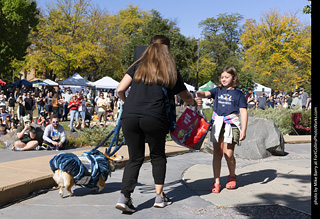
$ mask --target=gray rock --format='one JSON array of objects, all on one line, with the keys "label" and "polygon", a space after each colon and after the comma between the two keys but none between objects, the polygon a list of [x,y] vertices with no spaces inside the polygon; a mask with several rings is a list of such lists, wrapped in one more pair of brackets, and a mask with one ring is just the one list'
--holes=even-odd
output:
[{"label": "gray rock", "polygon": [[[240,145],[235,147],[235,156],[240,158],[249,159],[260,159],[265,158],[271,155],[284,155],[284,141],[283,137],[281,133],[275,124],[272,120],[258,117],[249,114],[248,119],[248,123],[246,135],[246,139],[240,142]],[[205,141],[204,150],[209,153],[213,153],[213,146],[209,139]],[[211,133],[208,133],[209,137]]]},{"label": "gray rock", "polygon": [[12,132],[11,132],[5,135],[0,137],[0,144],[5,148],[10,148],[8,147],[13,146],[13,144],[17,137],[16,136],[16,131]]}]

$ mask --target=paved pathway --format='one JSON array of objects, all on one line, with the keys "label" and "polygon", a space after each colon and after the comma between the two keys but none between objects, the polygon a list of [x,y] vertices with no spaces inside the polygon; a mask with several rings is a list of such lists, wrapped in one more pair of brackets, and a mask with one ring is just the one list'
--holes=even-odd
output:
[{"label": "paved pathway", "polygon": [[[310,214],[304,214],[311,212],[311,204],[310,177],[311,173],[310,164],[311,143],[304,144],[286,144],[287,156],[277,157],[271,157],[259,160],[253,160],[237,159],[238,189],[230,191],[224,188],[220,194],[210,194],[208,190],[212,182],[212,171],[211,167],[212,155],[200,152],[185,153],[168,158],[168,164],[165,191],[174,203],[164,209],[156,209],[152,207],[155,196],[150,162],[143,163],[140,173],[139,182],[132,197],[137,210],[130,218],[181,218],[185,219],[200,218],[277,218],[285,217],[290,218],[310,218]],[[76,186],[74,191],[75,196],[61,199],[58,194],[58,190],[42,190],[43,194],[35,196],[4,208],[0,209],[0,218],[31,218],[35,217],[52,218],[68,218],[72,217],[83,218],[127,218],[129,215],[124,215],[114,207],[119,195],[123,169],[117,169],[108,180],[106,188],[99,194],[93,193],[88,189]],[[27,161],[34,159],[45,161],[35,174],[42,171],[46,172],[47,166],[47,159],[54,155],[49,152],[43,152],[45,156],[20,160],[20,168],[25,168]],[[227,174],[225,161],[223,164],[222,180],[226,181]],[[15,163],[8,158],[6,163],[1,161],[0,165]],[[172,144],[172,148],[177,151],[179,146]],[[0,190],[2,198],[3,191]],[[0,171],[4,169],[2,165]],[[0,159],[2,155],[0,150]],[[29,184],[25,183],[25,187]]]}]

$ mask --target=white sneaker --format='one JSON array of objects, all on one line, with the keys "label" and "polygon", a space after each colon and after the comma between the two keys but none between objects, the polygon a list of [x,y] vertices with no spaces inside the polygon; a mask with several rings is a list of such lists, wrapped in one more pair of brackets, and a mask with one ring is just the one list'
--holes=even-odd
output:
[{"label": "white sneaker", "polygon": [[131,198],[127,198],[121,193],[119,198],[118,201],[118,202],[115,207],[120,210],[124,212],[125,213],[131,213],[135,212],[135,207],[133,205],[132,200]]},{"label": "white sneaker", "polygon": [[157,194],[155,200],[154,207],[163,208],[167,206],[167,205],[171,205],[172,203],[172,201],[164,194],[166,193],[163,193],[163,197],[162,198],[160,194]]}]

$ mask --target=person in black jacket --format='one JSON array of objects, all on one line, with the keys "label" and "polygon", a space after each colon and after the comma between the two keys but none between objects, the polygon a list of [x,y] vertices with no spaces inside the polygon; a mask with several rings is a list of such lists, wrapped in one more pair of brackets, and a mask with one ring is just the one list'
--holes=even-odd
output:
[{"label": "person in black jacket", "polygon": [[29,92],[28,91],[27,96],[24,100],[25,104],[25,112],[28,116],[28,114],[31,115],[31,120],[33,117],[33,111],[35,103],[33,98],[31,96],[31,92]]}]

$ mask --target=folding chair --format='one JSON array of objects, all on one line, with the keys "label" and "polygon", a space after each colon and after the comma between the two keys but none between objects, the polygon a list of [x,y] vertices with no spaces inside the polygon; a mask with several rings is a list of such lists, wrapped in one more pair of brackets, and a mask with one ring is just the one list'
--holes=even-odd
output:
[{"label": "folding chair", "polygon": [[302,116],[301,113],[292,113],[292,120],[293,120],[292,124],[292,128],[295,132],[298,136],[299,135],[298,131],[299,131],[301,135],[301,133],[306,133],[310,132],[311,128],[312,127],[305,127],[300,123],[307,123],[303,121],[300,121]]}]

